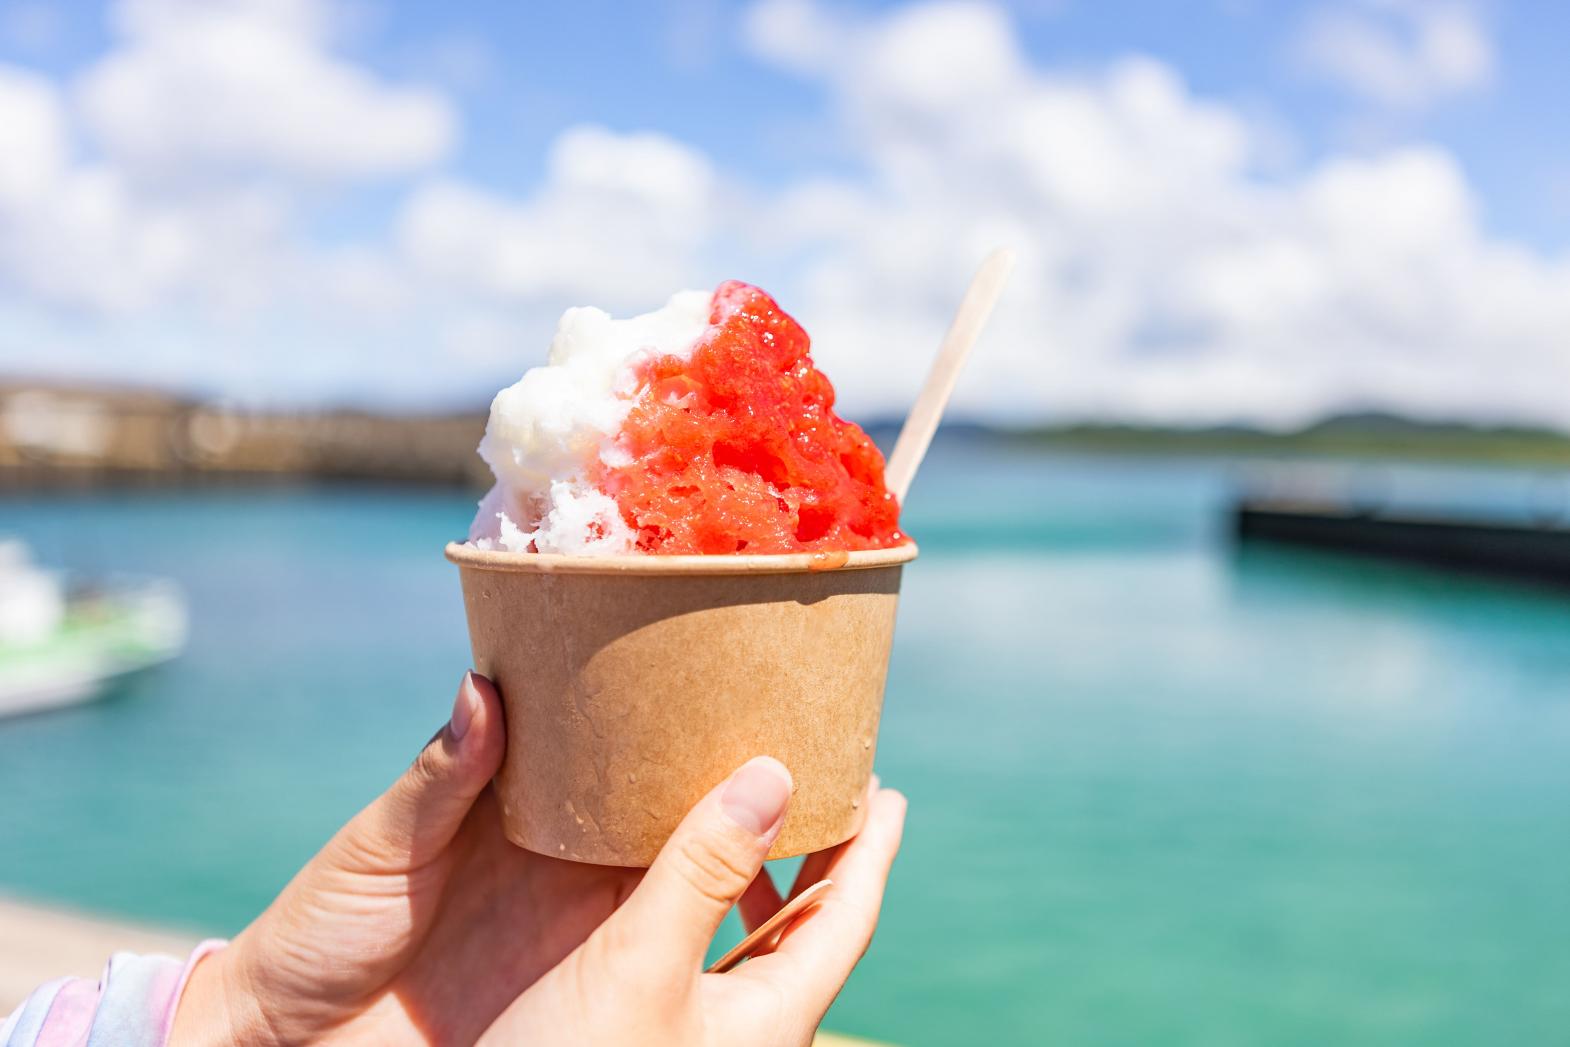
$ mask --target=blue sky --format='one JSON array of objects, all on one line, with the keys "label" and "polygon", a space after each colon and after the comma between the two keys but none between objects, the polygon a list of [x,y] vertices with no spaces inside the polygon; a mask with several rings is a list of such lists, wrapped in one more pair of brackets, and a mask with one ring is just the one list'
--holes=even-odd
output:
[{"label": "blue sky", "polygon": [[556,314],[569,303],[650,309],[680,287],[739,275],[771,290],[805,322],[852,409],[899,410],[971,266],[996,241],[1021,248],[1022,270],[961,401],[974,412],[1027,419],[1085,417],[1293,424],[1332,410],[1380,407],[1422,414],[1569,424],[1570,354],[1560,345],[1570,281],[1570,143],[1553,133],[1570,79],[1558,42],[1570,38],[1570,7],[1499,0],[1379,0],[845,4],[831,0],[459,5],[313,0],[119,0],[106,4],[0,0],[0,196],[0,372],[149,383],[257,402],[339,402],[436,407],[475,402],[542,356]]},{"label": "blue sky", "polygon": [[[561,129],[586,120],[625,130],[657,128],[732,160],[738,169],[766,184],[834,162],[853,164],[825,141],[803,157],[795,136],[809,127],[832,139],[826,93],[749,55],[736,38],[748,4],[700,0],[673,3],[585,2],[566,4],[425,4],[406,1],[345,8],[344,53],[394,79],[437,82],[450,89],[462,108],[465,135],[452,166],[501,189],[526,190],[540,178],[544,148]],[[1126,54],[1149,54],[1173,65],[1196,91],[1275,118],[1305,156],[1404,140],[1430,141],[1454,150],[1484,197],[1492,229],[1545,247],[1562,246],[1570,234],[1570,140],[1552,133],[1570,93],[1570,63],[1563,61],[1563,41],[1570,39],[1570,6],[1543,3],[1478,5],[1499,57],[1485,87],[1411,113],[1384,113],[1354,92],[1302,68],[1293,51],[1303,26],[1324,4],[1271,0],[1213,0],[1180,5],[1151,0],[1041,0],[1007,5],[1030,56],[1048,67],[1089,68]],[[0,10],[48,25],[35,40],[0,37],[0,58],[65,77],[91,63],[110,45],[105,4],[77,2],[46,6],[3,0]],[[871,12],[900,5],[859,3],[842,7]],[[347,212],[368,210],[366,200],[347,200]],[[24,13],[54,8],[51,17]]]}]

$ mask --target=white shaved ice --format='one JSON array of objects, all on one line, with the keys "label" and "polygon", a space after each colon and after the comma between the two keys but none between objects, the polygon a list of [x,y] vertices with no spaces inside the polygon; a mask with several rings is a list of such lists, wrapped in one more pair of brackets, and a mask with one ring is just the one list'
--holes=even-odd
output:
[{"label": "white shaved ice", "polygon": [[662,309],[620,321],[594,307],[569,308],[561,317],[545,366],[533,368],[495,397],[479,452],[496,476],[496,484],[480,503],[469,540],[480,548],[593,555],[631,552],[635,536],[621,518],[613,500],[587,483],[586,470],[598,459],[614,465],[619,459],[614,437],[631,409],[635,364],[652,355],[689,356],[708,326],[711,293],[685,290],[673,296]]}]

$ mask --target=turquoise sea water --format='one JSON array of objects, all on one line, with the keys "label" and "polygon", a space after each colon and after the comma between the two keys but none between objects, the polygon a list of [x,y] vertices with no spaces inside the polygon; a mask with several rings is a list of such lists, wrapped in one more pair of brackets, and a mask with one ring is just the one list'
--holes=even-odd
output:
[{"label": "turquoise sea water", "polygon": [[[1024,456],[952,443],[929,462],[906,518],[924,553],[907,575],[879,754],[880,774],[912,798],[910,826],[876,943],[831,1015],[830,1027],[902,1044],[1570,1044],[1570,596],[1318,554],[1229,548],[1223,512],[1234,472],[1216,463]],[[0,890],[225,933],[239,929],[336,826],[389,781],[443,719],[468,655],[456,578],[439,545],[465,526],[472,502],[461,494],[337,488],[37,498],[0,502],[0,530],[20,533],[51,563],[171,575],[185,586],[194,618],[188,654],[99,705],[0,724]],[[1388,470],[1381,484],[1507,507],[1538,481],[1506,474]]]}]

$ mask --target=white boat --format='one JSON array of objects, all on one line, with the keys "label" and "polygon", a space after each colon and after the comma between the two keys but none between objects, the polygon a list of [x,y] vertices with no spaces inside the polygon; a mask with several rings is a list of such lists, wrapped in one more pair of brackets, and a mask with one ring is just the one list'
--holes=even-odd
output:
[{"label": "white boat", "polygon": [[26,547],[16,540],[0,540],[0,718],[81,703],[106,694],[114,683],[128,675],[169,660],[183,651],[187,626],[185,603],[179,589],[167,581],[119,579],[72,587],[58,574],[31,564]]}]

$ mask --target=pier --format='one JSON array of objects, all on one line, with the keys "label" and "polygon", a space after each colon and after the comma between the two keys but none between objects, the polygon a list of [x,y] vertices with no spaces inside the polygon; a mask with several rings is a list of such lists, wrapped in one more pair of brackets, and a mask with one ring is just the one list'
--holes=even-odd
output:
[{"label": "pier", "polygon": [[1361,510],[1341,504],[1243,498],[1236,506],[1233,527],[1237,540],[1276,542],[1506,577],[1570,588],[1570,527],[1556,521],[1518,521],[1388,510]]}]

